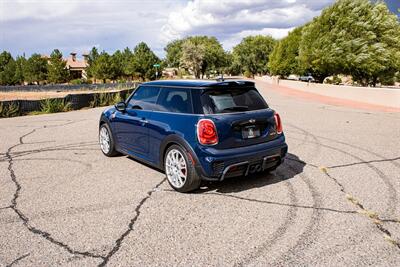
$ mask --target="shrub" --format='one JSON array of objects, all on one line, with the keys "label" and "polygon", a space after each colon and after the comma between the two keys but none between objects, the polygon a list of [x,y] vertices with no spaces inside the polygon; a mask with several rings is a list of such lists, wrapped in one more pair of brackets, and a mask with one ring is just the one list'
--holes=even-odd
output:
[{"label": "shrub", "polygon": [[252,78],[253,76],[253,74],[249,71],[245,71],[244,74],[245,77],[248,78]]},{"label": "shrub", "polygon": [[0,118],[3,117],[3,118],[8,117],[12,117],[19,116],[20,114],[20,109],[19,104],[15,102],[12,102],[7,104],[3,103],[0,103]]},{"label": "shrub", "polygon": [[122,101],[122,98],[119,92],[118,92],[114,94],[113,103],[114,104],[115,104]]},{"label": "shrub", "polygon": [[93,82],[92,80],[88,79],[73,79],[75,80],[71,80],[70,83],[71,84],[75,85],[88,84],[92,84]]},{"label": "shrub", "polygon": [[46,99],[41,101],[41,113],[51,113],[64,112],[72,110],[71,103],[66,101],[62,98],[58,98],[60,99]]},{"label": "shrub", "polygon": [[81,79],[74,79],[70,81],[70,84],[75,85],[79,85],[83,83]]},{"label": "shrub", "polygon": [[98,107],[113,105],[114,104],[121,101],[120,93],[119,92],[114,94],[112,93],[103,93],[93,94],[93,99],[90,103],[89,105],[91,108]]},{"label": "shrub", "polygon": [[340,85],[338,84],[342,83],[342,79],[336,75],[332,76],[330,76],[325,78],[324,81],[324,83],[329,84]]},{"label": "shrub", "polygon": [[382,77],[380,77],[380,81],[381,85],[387,86],[391,86],[395,85],[396,79],[396,77],[395,76],[391,77],[392,76],[386,76],[382,75]]}]

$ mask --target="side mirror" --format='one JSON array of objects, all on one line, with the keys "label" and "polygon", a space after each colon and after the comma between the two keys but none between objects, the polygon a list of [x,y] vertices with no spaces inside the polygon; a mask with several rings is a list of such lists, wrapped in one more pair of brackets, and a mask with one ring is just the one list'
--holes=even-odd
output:
[{"label": "side mirror", "polygon": [[123,102],[118,102],[115,106],[116,109],[121,112],[125,112],[126,110],[126,103],[122,101]]}]

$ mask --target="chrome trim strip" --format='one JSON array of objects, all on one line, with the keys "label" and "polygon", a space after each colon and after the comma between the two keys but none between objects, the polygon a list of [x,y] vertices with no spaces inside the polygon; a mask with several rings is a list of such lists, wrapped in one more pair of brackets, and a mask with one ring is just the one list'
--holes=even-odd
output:
[{"label": "chrome trim strip", "polygon": [[262,169],[262,170],[266,170],[264,168],[264,166],[266,162],[269,158],[277,157],[281,158],[281,154],[275,154],[273,155],[267,156],[263,158]]},{"label": "chrome trim strip", "polygon": [[[233,167],[237,166],[246,165],[244,164],[249,164],[249,162],[248,161],[244,161],[244,162],[237,163],[230,165],[226,167],[225,168],[220,179],[220,181],[223,181],[227,172]],[[247,173],[247,170],[246,171]]]}]

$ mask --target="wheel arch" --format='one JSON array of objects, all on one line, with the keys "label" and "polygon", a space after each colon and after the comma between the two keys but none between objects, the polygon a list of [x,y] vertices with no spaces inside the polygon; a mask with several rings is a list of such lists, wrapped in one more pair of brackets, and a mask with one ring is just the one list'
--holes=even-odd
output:
[{"label": "wheel arch", "polygon": [[107,123],[110,127],[110,124],[108,119],[103,113],[102,116],[100,118],[99,123],[99,127],[105,123]]},{"label": "wheel arch", "polygon": [[165,138],[163,142],[161,143],[160,148],[159,163],[159,167],[164,170],[164,163],[166,151],[173,145],[178,145],[182,147],[189,156],[195,165],[198,161],[197,156],[188,142],[178,135],[174,134],[172,134]]}]

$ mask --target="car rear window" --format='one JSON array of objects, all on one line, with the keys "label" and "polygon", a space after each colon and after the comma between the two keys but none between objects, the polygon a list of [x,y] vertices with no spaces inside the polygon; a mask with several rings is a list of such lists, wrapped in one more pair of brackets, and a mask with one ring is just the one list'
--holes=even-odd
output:
[{"label": "car rear window", "polygon": [[203,92],[201,96],[201,101],[204,113],[207,114],[230,113],[237,112],[257,110],[268,108],[268,106],[264,100],[255,88],[237,88],[233,89],[208,89]]}]

